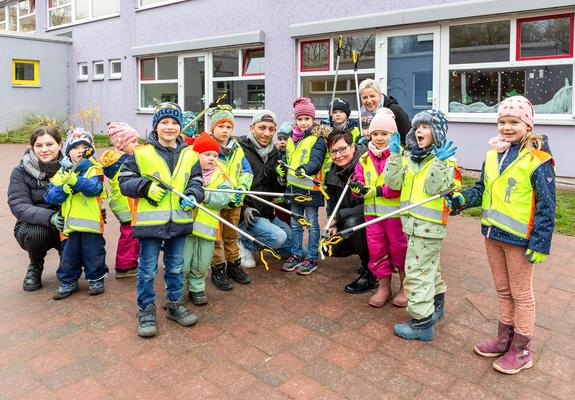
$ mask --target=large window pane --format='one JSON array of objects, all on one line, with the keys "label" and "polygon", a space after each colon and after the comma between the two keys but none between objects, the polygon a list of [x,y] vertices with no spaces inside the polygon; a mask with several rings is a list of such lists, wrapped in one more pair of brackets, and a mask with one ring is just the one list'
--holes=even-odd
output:
[{"label": "large window pane", "polygon": [[177,79],[177,56],[170,56],[166,57],[157,57],[158,73],[158,80],[167,79]]},{"label": "large window pane", "polygon": [[155,80],[155,59],[142,59],[141,62],[141,79],[144,80]]},{"label": "large window pane", "polygon": [[243,73],[244,75],[263,74],[265,73],[265,59],[264,48],[260,49],[248,49],[243,51],[243,57],[244,67]]},{"label": "large window pane", "polygon": [[92,0],[92,16],[94,18],[119,12],[119,0]]},{"label": "large window pane", "polygon": [[20,31],[23,32],[31,32],[35,31],[35,25],[36,27],[35,20],[35,15],[29,15],[29,16],[21,18],[20,19]]},{"label": "large window pane", "polygon": [[[354,66],[352,56],[352,51],[355,50],[359,53],[358,68],[359,69],[375,68],[375,35],[364,35],[360,36],[343,37],[339,70],[353,69]],[[337,55],[336,51],[338,44],[339,38],[335,38],[333,43],[334,49],[333,60],[334,58],[334,67],[335,69]]]},{"label": "large window pane", "polygon": [[153,108],[162,102],[178,102],[178,90],[177,83],[141,83],[141,108]]},{"label": "large window pane", "polygon": [[6,29],[6,23],[5,10],[5,6],[1,6],[0,9],[0,31],[5,31]]},{"label": "large window pane", "polygon": [[53,27],[71,23],[71,6],[66,6],[68,7],[64,7],[49,11],[49,27]]},{"label": "large window pane", "polygon": [[537,113],[548,114],[572,114],[572,65],[552,65],[520,68],[490,69],[450,71],[449,106],[449,111],[459,113],[493,113],[497,111],[498,103],[505,98],[514,95],[523,95],[531,100]]},{"label": "large window pane", "polygon": [[[329,104],[331,100],[334,76],[309,77],[301,77],[302,96],[309,97],[315,106],[317,110],[329,110]],[[355,83],[353,75],[338,75],[338,80],[336,90],[336,97],[342,98],[346,100],[350,103],[352,110],[358,110],[356,98]],[[367,78],[374,78],[373,74],[358,74],[358,83]]]},{"label": "large window pane", "polygon": [[489,62],[509,61],[510,35],[510,20],[499,21],[453,26],[449,27],[450,47],[450,64],[476,63]]},{"label": "large window pane", "polygon": [[520,57],[523,58],[547,56],[562,56],[569,55],[571,51],[571,20],[572,16],[566,16],[559,18],[555,18],[541,19],[529,21],[519,21],[520,27]]},{"label": "large window pane", "polygon": [[8,20],[8,30],[11,31],[17,31],[17,7],[18,7],[16,3],[7,6],[8,16],[7,14]]},{"label": "large window pane", "polygon": [[28,0],[23,0],[25,1],[19,1],[18,4],[19,11],[19,15],[22,16],[29,14],[31,12],[30,9],[30,5]]},{"label": "large window pane", "polygon": [[239,74],[239,54],[238,50],[225,50],[223,51],[214,51],[212,56],[213,72],[213,77],[237,77]]},{"label": "large window pane", "polygon": [[222,103],[231,105],[235,109],[265,109],[265,90],[264,80],[243,80],[241,81],[214,82],[214,97],[216,98],[225,93],[228,95],[223,99]]},{"label": "large window pane", "polygon": [[90,0],[75,0],[75,16],[76,20],[80,20],[89,18],[90,2]]},{"label": "large window pane", "polygon": [[35,80],[34,73],[34,64],[28,63],[16,63],[15,68],[15,80],[24,81],[33,81]]},{"label": "large window pane", "polygon": [[302,42],[302,70],[306,71],[321,70],[329,70],[329,39],[324,41],[314,42]]}]

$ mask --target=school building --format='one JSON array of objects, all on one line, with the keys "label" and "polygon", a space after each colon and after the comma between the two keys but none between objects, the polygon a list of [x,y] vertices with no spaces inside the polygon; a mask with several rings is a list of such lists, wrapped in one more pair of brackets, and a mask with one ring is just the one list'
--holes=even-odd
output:
[{"label": "school building", "polygon": [[264,107],[275,111],[282,122],[290,120],[293,100],[301,95],[310,97],[318,109],[318,118],[326,118],[334,78],[339,35],[343,36],[336,95],[347,98],[357,110],[352,51],[360,53],[357,68],[358,80],[370,77],[380,82],[386,94],[394,96],[411,117],[420,110],[436,107],[447,113],[450,125],[448,134],[460,148],[457,157],[463,168],[480,169],[489,138],[496,135],[495,112],[501,99],[519,92],[534,102],[536,131],[548,135],[560,177],[575,177],[575,163],[572,155],[575,144],[573,45],[575,2],[562,0],[467,0],[311,1],[227,0],[0,0],[0,131],[16,123],[14,116],[24,109],[75,114],[80,108],[99,107],[102,115],[101,132],[107,121],[124,120],[145,134],[151,129],[151,112],[159,101],[173,101],[196,113],[223,93],[235,111],[237,134],[246,135],[253,111]]}]

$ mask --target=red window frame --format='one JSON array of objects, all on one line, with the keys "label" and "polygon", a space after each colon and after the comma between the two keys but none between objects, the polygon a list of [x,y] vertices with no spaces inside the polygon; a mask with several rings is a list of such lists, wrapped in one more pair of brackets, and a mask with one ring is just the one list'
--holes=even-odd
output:
[{"label": "red window frame", "polygon": [[[331,39],[323,39],[319,40],[305,41],[300,42],[300,72],[311,72],[330,71],[331,53]],[[327,55],[328,64],[327,68],[315,69],[304,69],[304,61],[303,57],[304,51],[304,45],[311,43],[327,43],[328,47],[328,57]]]},{"label": "red window frame", "polygon": [[264,59],[265,57],[265,48],[263,47],[258,47],[260,48],[255,48],[245,49],[245,54],[243,55],[242,70],[242,76],[264,76],[266,72],[258,73],[245,73],[249,57],[248,56],[250,53],[260,51],[264,51]]},{"label": "red window frame", "polygon": [[[140,61],[140,81],[155,81],[156,79],[156,72],[157,74],[156,67],[156,58],[154,57],[150,57],[152,58],[141,58]],[[150,60],[154,60],[154,77],[152,78],[144,78],[143,75],[143,61],[148,61]]]},{"label": "red window frame", "polygon": [[[565,13],[563,14],[549,15],[534,17],[527,18],[517,19],[516,24],[516,61],[533,60],[558,59],[573,58],[573,51],[574,29],[574,13]],[[570,20],[570,43],[569,54],[565,55],[553,55],[545,56],[525,57],[521,57],[521,24],[525,22],[550,19],[564,18],[569,16]]]}]

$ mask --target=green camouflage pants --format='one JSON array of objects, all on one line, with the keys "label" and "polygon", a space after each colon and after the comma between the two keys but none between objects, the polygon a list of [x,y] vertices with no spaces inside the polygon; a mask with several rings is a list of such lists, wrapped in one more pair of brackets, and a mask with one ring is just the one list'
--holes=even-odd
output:
[{"label": "green camouflage pants", "polygon": [[211,263],[214,253],[214,241],[207,240],[194,235],[186,236],[183,254],[184,262],[182,271],[184,278],[184,288],[191,292],[200,292],[205,290],[205,281],[209,272]]}]

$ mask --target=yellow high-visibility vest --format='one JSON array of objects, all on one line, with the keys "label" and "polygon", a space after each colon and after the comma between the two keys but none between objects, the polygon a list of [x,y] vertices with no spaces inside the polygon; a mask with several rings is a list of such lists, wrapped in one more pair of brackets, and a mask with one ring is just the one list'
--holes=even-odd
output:
[{"label": "yellow high-visibility vest", "polygon": [[[388,199],[384,197],[377,196],[364,200],[364,215],[369,216],[382,216],[397,210],[400,205],[400,197]],[[360,157],[359,161],[363,169],[363,175],[366,186],[375,186],[379,187],[384,185],[384,173],[378,174],[372,159],[367,152]],[[400,216],[396,214],[395,218],[399,218]]]},{"label": "yellow high-visibility vest", "polygon": [[[196,209],[194,212],[196,213],[194,221],[192,234],[208,240],[215,241],[217,237],[217,234],[220,221],[202,210]],[[205,188],[218,188],[225,180],[225,176],[218,167],[213,173],[210,183]],[[203,205],[217,215],[220,211],[212,209],[204,204]]]},{"label": "yellow high-visibility vest", "polygon": [[[294,169],[309,162],[312,149],[318,138],[316,135],[311,134],[306,137],[302,138],[296,145],[291,137],[288,139],[286,147],[286,160],[288,165]],[[287,175],[287,180],[288,184],[311,191],[317,191],[320,189],[309,179],[304,177],[298,178],[293,170],[288,170]],[[322,181],[322,169],[312,178]],[[324,158],[324,164],[326,161]]]}]

